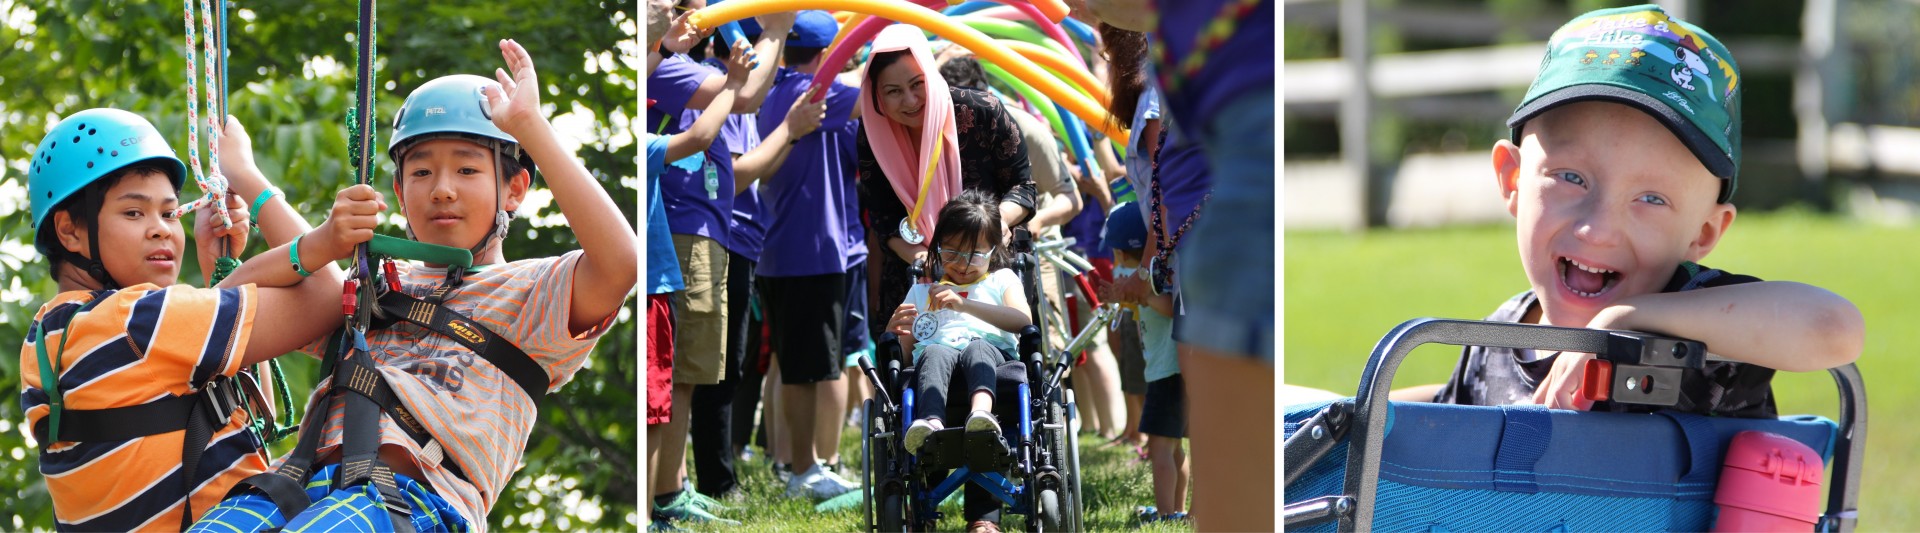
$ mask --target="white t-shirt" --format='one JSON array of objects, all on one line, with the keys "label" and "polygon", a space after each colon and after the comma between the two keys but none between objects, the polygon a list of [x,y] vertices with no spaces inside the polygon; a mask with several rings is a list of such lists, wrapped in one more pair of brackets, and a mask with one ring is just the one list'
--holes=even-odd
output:
[{"label": "white t-shirt", "polygon": [[[934,312],[944,314],[947,318],[931,339],[916,338],[912,356],[917,364],[927,345],[936,344],[962,350],[975,339],[985,340],[1005,353],[1013,353],[1017,348],[1017,336],[1013,333],[998,329],[980,318],[954,310],[943,310]],[[1004,305],[1004,298],[1007,292],[1020,286],[1019,278],[1009,269],[999,269],[974,284],[952,286],[952,290],[959,292],[966,299],[994,305]],[[918,310],[930,309],[928,293],[931,284],[920,283],[911,288],[902,303],[915,305]]]}]

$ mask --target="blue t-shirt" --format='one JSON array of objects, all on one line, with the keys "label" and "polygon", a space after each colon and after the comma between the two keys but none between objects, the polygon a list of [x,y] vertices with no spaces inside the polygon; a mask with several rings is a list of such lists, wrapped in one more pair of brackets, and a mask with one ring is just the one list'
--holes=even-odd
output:
[{"label": "blue t-shirt", "polygon": [[[756,275],[776,277],[805,276],[844,273],[852,264],[852,244],[856,241],[847,233],[860,227],[857,218],[857,162],[855,150],[858,132],[857,123],[850,119],[861,91],[836,81],[828,88],[826,117],[816,131],[800,138],[779,169],[761,183],[761,206],[767,222],[764,246]],[[813,76],[783,67],[779,69],[757,118],[762,136],[776,129],[785,119],[795,100],[809,88]],[[858,251],[864,255],[864,244]]]},{"label": "blue t-shirt", "polygon": [[657,135],[644,131],[648,210],[645,220],[647,235],[646,264],[647,276],[644,282],[648,295],[675,292],[685,287],[668,226],[659,186],[664,167],[669,136]]},{"label": "blue t-shirt", "polygon": [[[761,254],[764,231],[756,183],[734,196],[729,223],[729,250],[751,261],[757,262]],[[756,148],[762,139],[755,125],[754,114],[735,114],[729,116],[721,131],[720,141],[728,142],[730,154],[744,154]],[[729,182],[722,185],[730,190],[734,185]]]},{"label": "blue t-shirt", "polygon": [[[727,144],[716,140],[705,152],[668,164],[660,182],[667,218],[672,233],[708,237],[730,248],[729,223],[731,215],[733,168]],[[647,125],[654,133],[665,135],[683,132],[697,119],[698,111],[688,112],[686,105],[708,77],[722,74],[681,55],[676,55],[662,61],[647,81],[647,97],[655,101],[647,113]]]}]

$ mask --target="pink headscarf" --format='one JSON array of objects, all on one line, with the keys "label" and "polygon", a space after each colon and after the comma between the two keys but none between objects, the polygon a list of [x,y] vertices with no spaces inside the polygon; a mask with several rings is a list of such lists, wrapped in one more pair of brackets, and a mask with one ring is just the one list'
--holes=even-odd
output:
[{"label": "pink headscarf", "polygon": [[962,190],[961,169],[954,108],[947,82],[941,77],[931,54],[929,43],[920,29],[909,25],[897,24],[882,30],[874,40],[871,55],[900,50],[909,50],[909,56],[903,59],[918,64],[924,75],[925,104],[922,116],[922,136],[918,147],[910,146],[908,130],[880,112],[874,102],[879,87],[862,87],[865,92],[860,99],[863,127],[876,161],[911,217],[928,162],[932,158],[937,142],[943,145],[926,194],[926,199],[917,219],[910,221],[918,234],[931,238],[937,214],[947,201]]}]

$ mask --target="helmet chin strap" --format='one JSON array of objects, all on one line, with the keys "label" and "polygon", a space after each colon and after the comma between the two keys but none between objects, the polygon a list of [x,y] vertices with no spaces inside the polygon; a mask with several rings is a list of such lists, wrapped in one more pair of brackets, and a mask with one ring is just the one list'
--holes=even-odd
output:
[{"label": "helmet chin strap", "polygon": [[90,257],[80,258],[84,262],[83,269],[97,281],[101,283],[104,290],[118,290],[122,287],[105,268],[100,251],[99,238],[97,231],[99,224],[98,216],[96,215],[93,226],[87,229],[90,252]]}]

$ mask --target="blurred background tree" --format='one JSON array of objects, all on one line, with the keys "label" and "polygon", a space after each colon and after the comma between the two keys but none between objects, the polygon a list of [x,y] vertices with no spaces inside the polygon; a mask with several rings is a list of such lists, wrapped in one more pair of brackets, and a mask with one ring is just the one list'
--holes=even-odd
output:
[{"label": "blurred background tree", "polygon": [[[58,291],[31,242],[25,179],[27,160],[48,127],[67,114],[92,107],[114,107],[136,112],[155,122],[178,152],[185,156],[184,12],[179,2],[0,0],[0,158],[6,168],[0,182],[0,346],[18,346],[40,302]],[[637,115],[638,21],[632,0],[583,2],[507,1],[382,2],[378,9],[379,149],[383,154],[391,118],[408,92],[427,80],[456,72],[489,76],[503,63],[496,41],[514,37],[534,56],[555,128],[618,203],[630,225],[635,225],[639,159],[630,117]],[[345,115],[352,105],[356,5],[352,2],[242,0],[231,4],[229,108],[254,137],[258,163],[292,203],[314,223],[322,220],[335,191],[349,184]],[[486,521],[498,530],[637,529],[637,391],[635,306],[630,302],[572,382],[551,396],[539,418],[523,466]],[[34,446],[22,432],[19,395],[0,393],[0,495],[0,530],[49,529],[54,522]],[[579,247],[549,195],[537,190],[513,224],[506,250],[510,259],[558,255]],[[311,389],[318,362],[298,356],[282,358],[299,404]],[[0,356],[0,384],[19,384],[17,358]],[[379,188],[388,190],[392,167],[382,156]],[[180,281],[199,284],[197,266],[189,262]],[[384,232],[404,236],[397,214]],[[182,201],[202,195],[189,179]],[[293,438],[274,445],[275,457],[291,448]],[[247,255],[265,250],[257,237]]]}]

